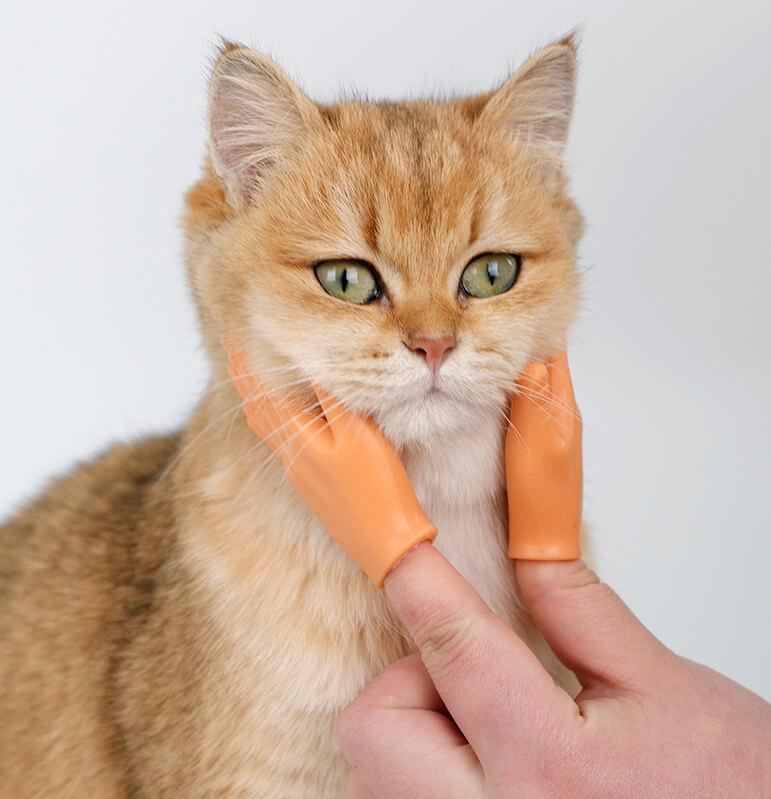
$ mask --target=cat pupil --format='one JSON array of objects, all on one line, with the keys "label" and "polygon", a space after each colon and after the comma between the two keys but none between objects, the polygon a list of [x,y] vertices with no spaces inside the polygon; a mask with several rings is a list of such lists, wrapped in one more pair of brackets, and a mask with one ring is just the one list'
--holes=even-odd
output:
[{"label": "cat pupil", "polygon": [[495,281],[499,276],[499,268],[498,263],[492,260],[487,263],[487,272],[489,280],[491,285],[494,285]]}]

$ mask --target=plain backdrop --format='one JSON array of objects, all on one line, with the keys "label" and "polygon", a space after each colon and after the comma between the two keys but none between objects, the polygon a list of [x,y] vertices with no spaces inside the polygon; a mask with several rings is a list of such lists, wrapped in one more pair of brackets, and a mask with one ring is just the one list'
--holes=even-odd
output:
[{"label": "plain backdrop", "polygon": [[260,3],[253,0],[31,3],[5,2],[0,37],[0,375],[0,516],[42,488],[47,478],[115,441],[181,426],[208,378],[183,271],[178,223],[184,190],[195,180],[204,151],[205,75],[219,34],[259,46],[271,54],[318,100],[356,87],[374,98],[487,90],[534,49],[581,23],[583,27],[579,95],[568,155],[574,191],[589,225],[579,253],[586,272],[584,313],[572,339],[573,370],[586,425],[586,516],[594,531],[595,564],[651,629],[678,652],[705,662],[771,699],[771,267],[769,234],[771,210],[771,50],[769,1],[627,3],[488,0],[460,3],[411,0]]}]

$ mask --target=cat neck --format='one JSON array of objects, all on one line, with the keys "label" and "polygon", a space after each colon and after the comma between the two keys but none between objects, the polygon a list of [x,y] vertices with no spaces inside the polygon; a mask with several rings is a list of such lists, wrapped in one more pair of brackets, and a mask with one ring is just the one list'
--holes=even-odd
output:
[{"label": "cat neck", "polygon": [[419,500],[438,530],[436,545],[450,561],[474,586],[491,608],[504,618],[511,619],[518,605],[511,576],[511,566],[506,555],[506,504],[503,457],[504,435],[498,409],[491,408],[487,413],[481,411],[473,426],[466,427],[431,443],[430,447],[406,448],[400,453]]},{"label": "cat neck", "polygon": [[473,425],[459,427],[451,433],[442,435],[421,445],[408,445],[400,449],[400,455],[417,494],[428,513],[434,508],[467,508],[497,502],[503,490],[503,452],[504,432],[500,423],[500,414],[496,408],[479,413]]}]

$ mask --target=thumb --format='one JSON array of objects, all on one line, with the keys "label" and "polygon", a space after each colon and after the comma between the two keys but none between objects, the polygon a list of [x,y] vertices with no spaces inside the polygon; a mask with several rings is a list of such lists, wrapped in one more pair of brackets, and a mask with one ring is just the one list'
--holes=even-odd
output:
[{"label": "thumb", "polygon": [[562,662],[575,672],[584,689],[604,686],[621,689],[640,690],[651,681],[660,670],[668,666],[672,653],[648,631],[614,591],[580,560],[555,562],[517,560],[515,567],[521,596],[543,636]]}]

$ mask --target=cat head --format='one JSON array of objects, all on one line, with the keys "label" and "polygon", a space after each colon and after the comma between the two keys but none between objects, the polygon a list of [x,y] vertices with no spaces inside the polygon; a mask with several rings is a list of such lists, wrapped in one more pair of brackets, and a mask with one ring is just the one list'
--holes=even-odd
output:
[{"label": "cat head", "polygon": [[209,94],[210,149],[203,177],[188,193],[186,219],[188,268],[212,358],[221,365],[220,333],[228,331],[240,341],[261,380],[272,390],[283,387],[307,396],[310,380],[324,386],[353,409],[373,416],[397,445],[422,444],[476,422],[480,414],[501,413],[519,370],[533,357],[544,357],[562,346],[577,308],[579,287],[574,250],[581,231],[581,217],[567,194],[562,160],[574,98],[577,52],[570,36],[539,51],[497,89],[484,95],[446,101],[370,102],[355,99],[328,106],[313,103],[272,60],[248,48],[227,43],[214,65]]}]

